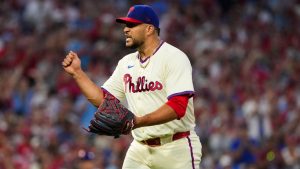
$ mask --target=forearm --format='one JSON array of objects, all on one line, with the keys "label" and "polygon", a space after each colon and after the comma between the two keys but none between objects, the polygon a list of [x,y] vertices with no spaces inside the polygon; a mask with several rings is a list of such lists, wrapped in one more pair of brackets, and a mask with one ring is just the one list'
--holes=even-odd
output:
[{"label": "forearm", "polygon": [[175,111],[169,106],[166,104],[160,107],[160,108],[153,112],[144,116],[138,117],[136,117],[135,125],[134,128],[138,128],[140,127],[156,125],[165,123],[171,121],[175,119],[177,119],[177,115]]},{"label": "forearm", "polygon": [[102,89],[98,87],[95,83],[91,81],[89,77],[81,70],[77,72],[73,75],[73,77],[80,89],[83,94],[87,99],[90,102],[95,106],[98,107],[100,104],[103,98],[103,93]]}]

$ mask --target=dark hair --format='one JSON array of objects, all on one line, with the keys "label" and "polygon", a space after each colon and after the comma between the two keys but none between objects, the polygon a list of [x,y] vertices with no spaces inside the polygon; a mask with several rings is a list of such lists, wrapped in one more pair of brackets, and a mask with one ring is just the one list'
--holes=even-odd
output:
[{"label": "dark hair", "polygon": [[155,26],[155,30],[156,30],[158,35],[160,35],[160,28],[156,28]]}]

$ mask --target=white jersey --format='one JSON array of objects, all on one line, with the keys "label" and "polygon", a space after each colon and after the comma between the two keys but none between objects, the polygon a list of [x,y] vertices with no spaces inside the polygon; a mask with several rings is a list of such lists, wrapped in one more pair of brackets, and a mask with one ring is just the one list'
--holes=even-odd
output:
[{"label": "white jersey", "polygon": [[[187,56],[177,48],[165,42],[163,42],[156,52],[147,60],[143,64],[138,56],[138,52],[132,53],[127,55],[120,60],[112,76],[106,81],[102,87],[121,101],[127,99],[128,107],[136,116],[142,116],[150,113],[156,110],[167,102],[169,97],[185,94],[193,95],[194,91],[192,80],[192,69],[191,64]],[[132,131],[133,137],[139,141],[157,137],[162,137],[173,134],[177,132],[189,131],[194,129],[195,123],[193,103],[192,96],[189,100],[185,115],[179,120],[174,120],[163,124],[138,128]]]}]

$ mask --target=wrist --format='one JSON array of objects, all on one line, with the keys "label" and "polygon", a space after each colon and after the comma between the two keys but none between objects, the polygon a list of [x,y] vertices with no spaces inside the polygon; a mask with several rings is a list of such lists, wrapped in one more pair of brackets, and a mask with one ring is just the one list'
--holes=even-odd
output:
[{"label": "wrist", "polygon": [[142,121],[141,123],[142,118],[137,116],[135,116],[133,129],[135,129],[141,127],[141,125]]},{"label": "wrist", "polygon": [[79,69],[75,71],[74,72],[72,75],[73,78],[75,79],[79,79],[81,77],[83,77],[81,76],[85,73],[80,69]]}]

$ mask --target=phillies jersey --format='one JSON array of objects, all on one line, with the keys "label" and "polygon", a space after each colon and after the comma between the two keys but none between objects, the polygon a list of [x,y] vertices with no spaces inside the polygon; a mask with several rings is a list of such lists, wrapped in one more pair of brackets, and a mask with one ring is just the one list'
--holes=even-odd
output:
[{"label": "phillies jersey", "polygon": [[109,92],[122,102],[127,101],[129,110],[133,112],[137,116],[142,116],[150,113],[156,110],[167,102],[170,97],[181,95],[189,95],[190,97],[185,115],[180,119],[173,120],[163,124],[138,128],[133,130],[132,134],[134,138],[139,141],[159,137],[169,136],[177,132],[190,131],[195,127],[195,123],[193,103],[192,97],[194,93],[194,89],[192,79],[192,67],[187,55],[177,48],[165,42],[161,42],[155,53],[145,61],[140,60],[138,52],[131,53],[122,58],[119,62],[110,78],[101,87]]}]

